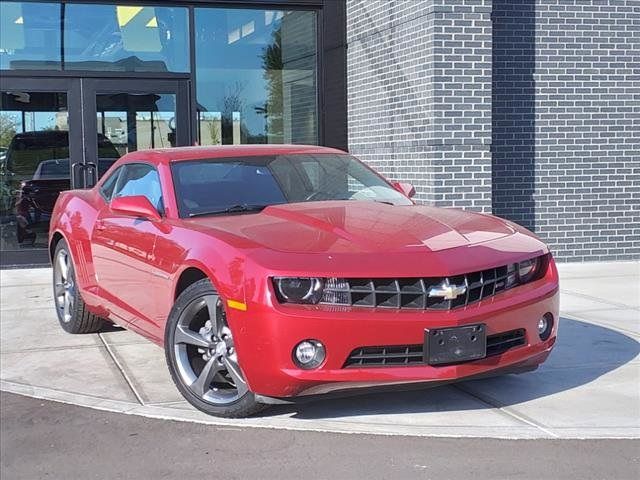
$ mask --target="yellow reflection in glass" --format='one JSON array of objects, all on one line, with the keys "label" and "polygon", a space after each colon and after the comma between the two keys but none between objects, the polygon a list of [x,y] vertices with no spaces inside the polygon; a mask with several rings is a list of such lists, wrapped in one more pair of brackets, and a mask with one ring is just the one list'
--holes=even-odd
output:
[{"label": "yellow reflection in glass", "polygon": [[116,6],[118,24],[121,30],[123,46],[125,50],[132,52],[161,52],[162,46],[159,35],[158,22],[155,12],[155,8],[151,7],[129,6]]},{"label": "yellow reflection in glass", "polygon": [[124,27],[137,15],[142,11],[144,7],[128,6],[117,6],[117,12],[118,24],[120,27]]}]

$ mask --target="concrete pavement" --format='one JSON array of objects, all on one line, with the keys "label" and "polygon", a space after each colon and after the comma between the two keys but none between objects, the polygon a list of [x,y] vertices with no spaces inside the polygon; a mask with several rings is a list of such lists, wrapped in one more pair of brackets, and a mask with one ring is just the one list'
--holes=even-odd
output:
[{"label": "concrete pavement", "polygon": [[4,391],[116,412],[218,425],[394,435],[516,438],[640,438],[640,263],[561,264],[561,320],[559,342],[548,362],[538,371],[518,376],[512,375],[419,391],[380,394],[294,406],[278,406],[259,418],[227,420],[206,416],[184,402],[170,380],[161,349],[132,333],[117,329],[94,335],[69,336],[58,327],[51,297],[49,269],[0,271],[0,388]]}]

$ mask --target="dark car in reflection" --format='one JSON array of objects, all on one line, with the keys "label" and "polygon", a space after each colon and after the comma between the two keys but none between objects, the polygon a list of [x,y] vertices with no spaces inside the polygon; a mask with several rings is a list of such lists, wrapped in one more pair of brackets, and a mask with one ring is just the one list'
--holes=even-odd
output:
[{"label": "dark car in reflection", "polygon": [[[8,148],[2,171],[4,189],[14,198],[9,200],[15,207],[17,240],[19,244],[34,244],[37,236],[37,225],[44,222],[43,233],[48,227],[48,222],[56,200],[60,192],[70,188],[71,168],[69,157],[69,136],[67,131],[51,130],[53,131],[27,132],[15,135]],[[97,164],[99,178],[120,156],[118,150],[104,135],[98,134],[98,150],[99,158]]]}]

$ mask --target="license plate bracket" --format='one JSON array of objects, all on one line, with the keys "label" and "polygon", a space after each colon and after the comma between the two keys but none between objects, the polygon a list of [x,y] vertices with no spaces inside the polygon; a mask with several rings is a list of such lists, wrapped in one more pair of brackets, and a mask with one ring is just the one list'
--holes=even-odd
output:
[{"label": "license plate bracket", "polygon": [[429,329],[425,329],[424,336],[424,362],[430,365],[438,365],[458,363],[480,359],[486,357],[486,326],[483,324],[477,324],[457,327]]}]

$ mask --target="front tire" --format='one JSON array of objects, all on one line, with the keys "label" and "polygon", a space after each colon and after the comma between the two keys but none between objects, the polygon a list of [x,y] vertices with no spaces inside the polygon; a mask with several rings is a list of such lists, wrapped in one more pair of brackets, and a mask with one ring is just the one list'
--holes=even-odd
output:
[{"label": "front tire", "polygon": [[74,265],[66,242],[63,238],[57,243],[53,259],[53,285],[54,301],[59,322],[62,328],[68,333],[75,334],[97,333],[105,326],[105,320],[89,312],[80,294],[76,281]]},{"label": "front tire", "polygon": [[168,368],[175,385],[188,402],[198,409],[210,415],[229,418],[247,417],[264,409],[265,405],[257,402],[253,393],[249,390],[239,363],[233,340],[233,334],[227,321],[223,303],[220,297],[208,279],[202,279],[189,286],[179,296],[170,313],[165,330],[165,354]]}]

